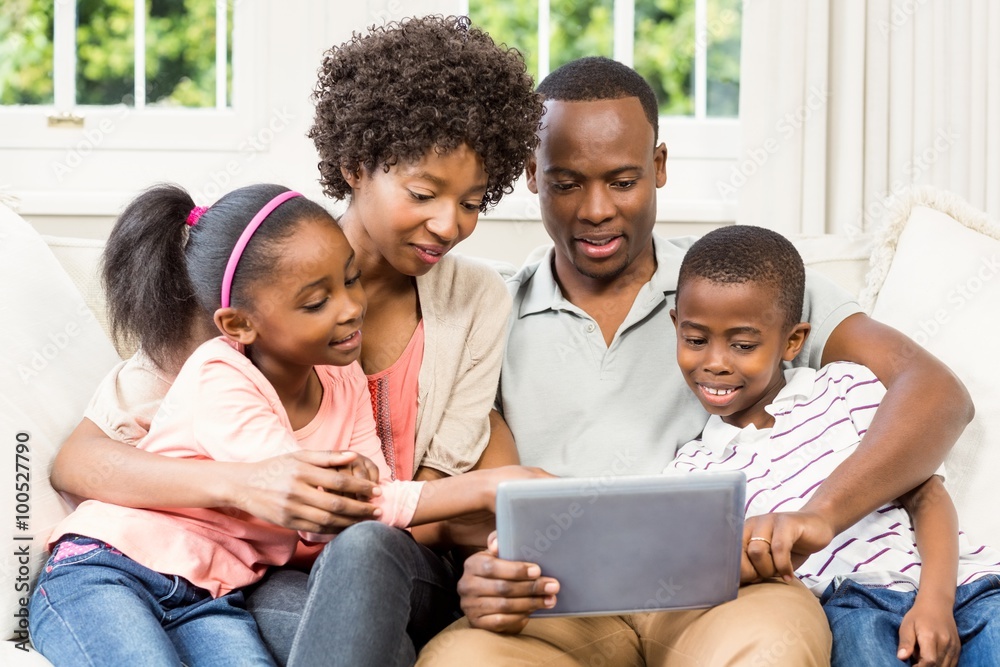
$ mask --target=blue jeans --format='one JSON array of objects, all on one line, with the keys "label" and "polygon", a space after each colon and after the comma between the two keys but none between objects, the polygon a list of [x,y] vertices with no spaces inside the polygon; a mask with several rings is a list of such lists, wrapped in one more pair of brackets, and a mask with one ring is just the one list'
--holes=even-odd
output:
[{"label": "blue jeans", "polygon": [[412,665],[420,648],[435,634],[461,616],[456,588],[458,573],[449,561],[415,541],[408,532],[371,521],[348,527],[324,548],[307,578],[305,574],[288,570],[277,570],[264,579],[249,595],[248,607],[258,622],[262,636],[279,664],[363,667],[367,665],[382,667]]},{"label": "blue jeans", "polygon": [[[916,594],[860,585],[845,578],[839,585],[835,580],[820,598],[833,634],[832,667],[898,666],[905,664],[896,658],[899,628],[903,618],[913,605]],[[1000,664],[1000,576],[988,575],[956,589],[954,614],[962,647],[959,662],[960,666],[976,667]]]},{"label": "blue jeans", "polygon": [[[60,541],[40,575],[29,605],[31,639],[37,649],[55,665],[140,665],[148,667],[188,665],[194,667],[274,665],[260,638],[253,617],[244,609],[242,592],[238,591],[216,598],[181,577],[161,574],[146,568],[105,543],[90,538],[74,536]],[[76,554],[62,558],[58,548],[63,545],[72,547]]]}]

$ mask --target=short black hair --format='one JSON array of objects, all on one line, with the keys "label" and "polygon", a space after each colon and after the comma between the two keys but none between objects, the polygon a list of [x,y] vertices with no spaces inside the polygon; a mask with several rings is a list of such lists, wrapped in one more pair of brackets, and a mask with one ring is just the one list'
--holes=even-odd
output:
[{"label": "short black hair", "polygon": [[805,288],[805,269],[800,255],[792,243],[779,233],[760,227],[748,225],[733,225],[714,230],[695,242],[686,253],[681,265],[676,297],[679,301],[684,284],[692,278],[703,278],[716,283],[757,283],[774,290],[779,308],[784,311],[784,326],[790,328],[801,321]]},{"label": "short black hair", "polygon": [[584,101],[613,100],[631,97],[635,97],[639,99],[647,119],[654,130],[654,142],[658,137],[658,123],[659,113],[656,95],[647,81],[633,69],[617,61],[604,57],[591,56],[578,59],[563,65],[547,75],[536,89],[546,100],[571,101]]},{"label": "short black hair", "polygon": [[314,123],[309,132],[319,154],[320,182],[326,195],[339,200],[351,194],[351,188],[342,175],[341,166],[353,172],[362,167],[370,171],[420,159],[432,148],[443,154],[465,143],[483,160],[488,185],[480,210],[484,211],[510,192],[538,143],[537,135],[544,107],[519,51],[497,45],[488,34],[470,24],[468,17],[430,16],[370,27],[365,35],[355,33],[350,41],[326,51],[312,98],[316,104]]}]

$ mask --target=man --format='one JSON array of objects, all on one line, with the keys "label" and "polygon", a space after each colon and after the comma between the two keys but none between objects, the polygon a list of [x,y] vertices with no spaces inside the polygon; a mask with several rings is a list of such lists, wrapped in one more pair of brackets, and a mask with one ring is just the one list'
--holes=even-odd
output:
[{"label": "man", "polygon": [[[661,239],[653,235],[657,189],[666,183],[666,146],[657,142],[657,105],[649,85],[631,69],[604,58],[584,58],[557,69],[538,86],[547,101],[539,147],[526,168],[528,187],[539,195],[543,222],[555,245],[529,261],[510,281],[514,305],[499,394],[500,406],[524,464],[540,466],[558,475],[616,475],[660,472],[678,446],[697,436],[708,418],[676,368],[674,332],[670,318],[680,262],[692,239]],[[609,665],[828,664],[830,635],[819,603],[804,587],[772,580],[743,587],[737,600],[707,610],[570,618],[528,619],[530,612],[553,604],[559,583],[542,576],[534,564],[499,560],[492,549],[469,558],[459,588],[466,617],[438,636],[420,656],[425,665],[465,664],[471,655],[488,664],[605,664]],[[901,334],[868,318],[842,290],[817,276],[809,276],[803,319],[812,322],[812,333],[799,359],[815,367],[840,359],[870,366],[889,390],[858,453],[834,472],[800,512],[783,515],[772,525],[762,527],[771,542],[792,543],[799,559],[822,548],[840,531],[931,476],[972,416],[971,398],[952,372]],[[766,579],[776,574],[767,540],[747,541],[743,581]],[[507,432],[497,423],[497,437]]]}]

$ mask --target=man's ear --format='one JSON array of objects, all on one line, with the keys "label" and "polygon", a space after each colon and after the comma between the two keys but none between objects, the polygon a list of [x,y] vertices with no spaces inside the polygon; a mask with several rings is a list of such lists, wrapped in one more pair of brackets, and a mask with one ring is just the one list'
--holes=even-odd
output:
[{"label": "man's ear", "polygon": [[537,161],[533,152],[526,160],[525,165],[525,174],[527,186],[530,192],[537,194],[538,192],[536,177]]},{"label": "man's ear", "polygon": [[655,185],[658,189],[666,184],[667,178],[666,164],[668,152],[665,143],[661,143],[654,148]]},{"label": "man's ear", "polygon": [[252,323],[241,309],[231,307],[217,309],[214,314],[214,320],[217,327],[225,336],[236,342],[246,345],[250,345],[255,341],[257,332]]},{"label": "man's ear", "polygon": [[792,361],[798,356],[811,330],[811,325],[806,322],[802,322],[795,325],[789,333],[787,339],[785,351],[782,357],[784,361]]}]

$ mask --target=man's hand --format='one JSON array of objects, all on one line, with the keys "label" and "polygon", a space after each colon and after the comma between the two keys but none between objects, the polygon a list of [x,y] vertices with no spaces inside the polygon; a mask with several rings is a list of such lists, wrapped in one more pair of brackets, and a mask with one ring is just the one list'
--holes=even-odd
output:
[{"label": "man's hand", "polygon": [[541,570],[537,564],[502,560],[498,558],[496,534],[492,532],[488,541],[488,550],[472,555],[465,563],[464,573],[458,585],[462,608],[472,627],[513,634],[520,632],[526,625],[532,611],[555,606],[559,584],[555,579],[541,576]]},{"label": "man's hand", "polygon": [[785,512],[748,517],[745,523],[743,541],[744,552],[741,564],[741,583],[746,584],[777,577],[790,581],[794,578],[794,570],[807,560],[809,556],[825,548],[835,536],[833,528],[820,514],[808,512]]},{"label": "man's hand", "polygon": [[364,500],[379,495],[381,491],[371,477],[368,466],[356,452],[298,451],[252,463],[229,463],[229,484],[233,487],[227,505],[242,510],[267,521],[294,530],[313,533],[335,533],[360,521],[377,518],[382,511]]},{"label": "man's hand", "polygon": [[912,659],[912,664],[921,667],[953,667],[957,665],[961,646],[952,608],[946,604],[936,604],[923,598],[918,594],[914,605],[904,617],[900,626],[897,658],[904,663]]}]

